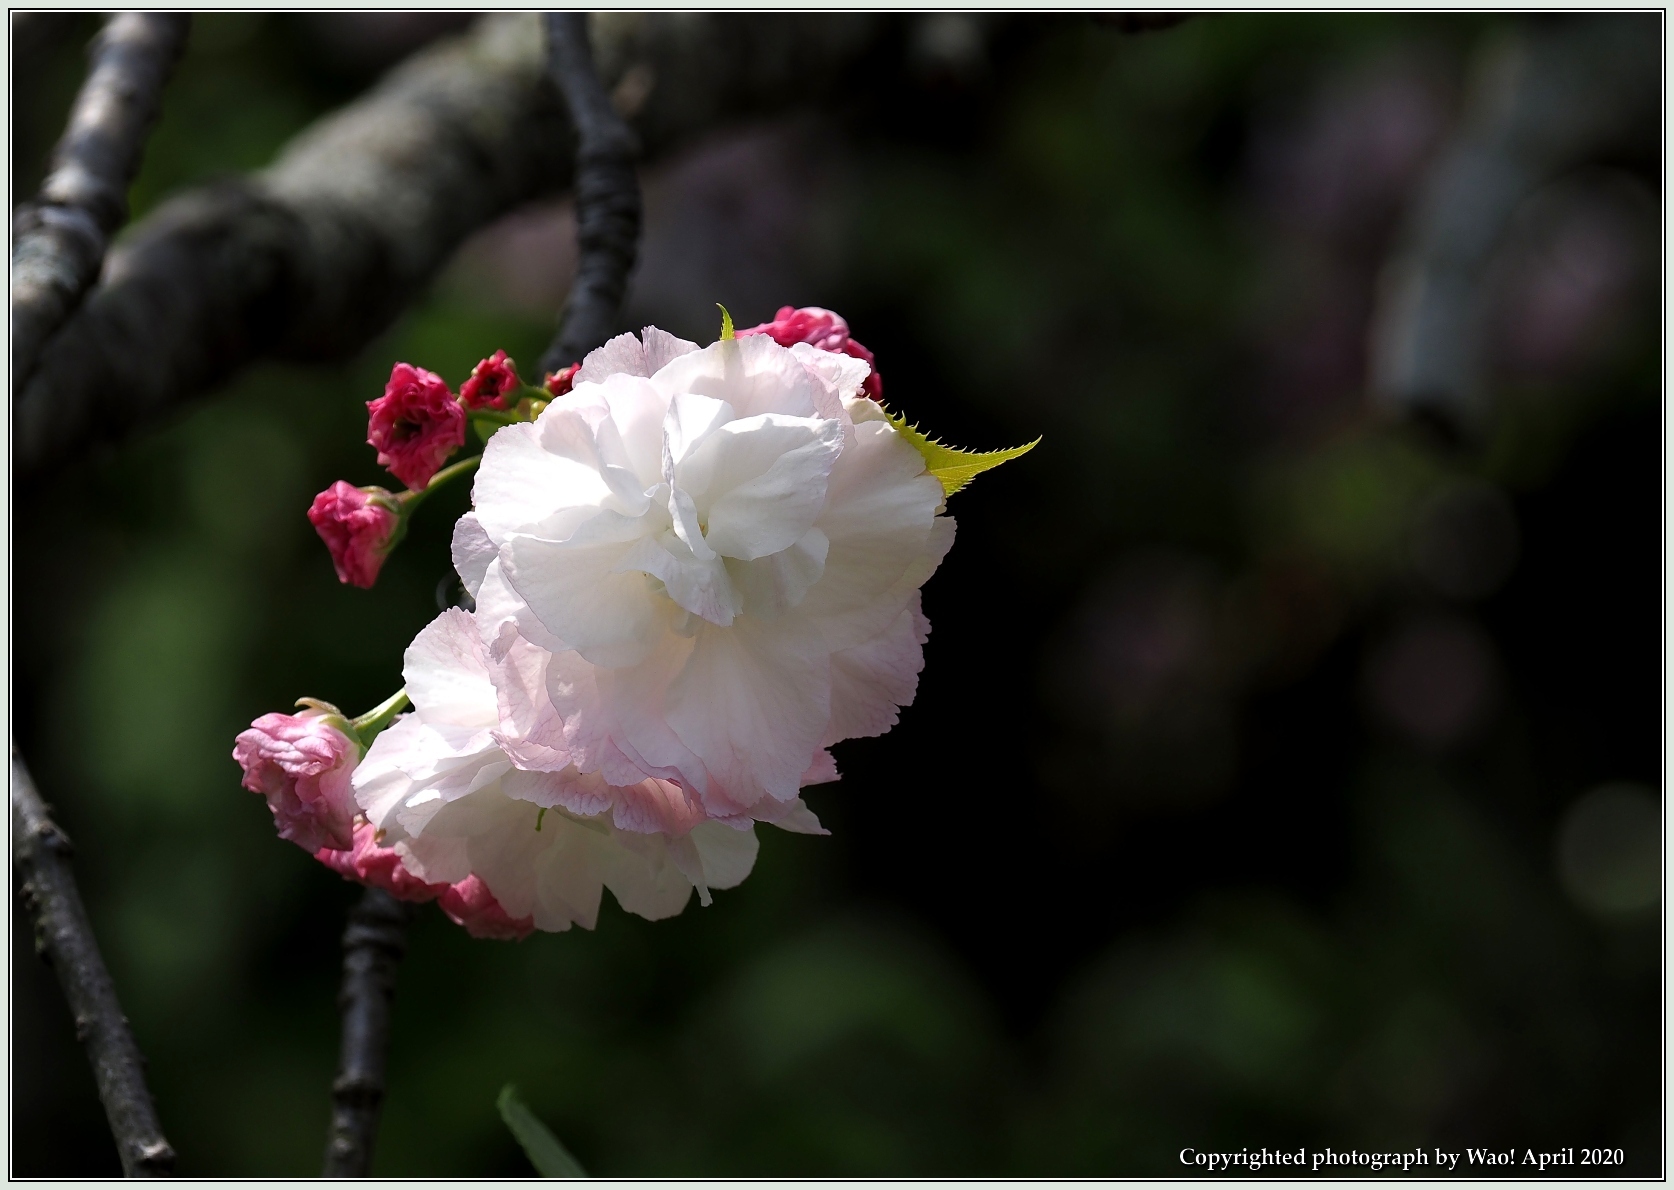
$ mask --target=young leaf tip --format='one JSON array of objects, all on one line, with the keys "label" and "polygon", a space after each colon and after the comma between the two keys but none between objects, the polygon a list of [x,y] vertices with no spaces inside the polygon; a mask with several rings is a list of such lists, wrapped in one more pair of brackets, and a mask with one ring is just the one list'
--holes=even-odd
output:
[{"label": "young leaf tip", "polygon": [[916,427],[908,424],[904,416],[886,411],[889,422],[924,458],[927,471],[942,483],[945,496],[951,496],[965,487],[978,475],[1029,452],[1041,441],[1041,437],[1021,446],[988,452],[974,452],[950,446],[930,438]]},{"label": "young leaf tip", "polygon": [[734,323],[730,313],[724,305],[716,303],[717,307],[721,311],[722,319],[721,329],[719,337],[719,341],[729,341],[735,339]]}]

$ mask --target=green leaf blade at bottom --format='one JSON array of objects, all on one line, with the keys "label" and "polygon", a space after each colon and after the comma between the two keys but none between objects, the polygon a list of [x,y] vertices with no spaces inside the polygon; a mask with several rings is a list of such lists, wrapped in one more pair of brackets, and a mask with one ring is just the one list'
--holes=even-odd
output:
[{"label": "green leaf blade at bottom", "polygon": [[575,1158],[519,1097],[515,1085],[507,1084],[496,1099],[501,1116],[539,1175],[543,1177],[583,1178],[588,1176]]}]

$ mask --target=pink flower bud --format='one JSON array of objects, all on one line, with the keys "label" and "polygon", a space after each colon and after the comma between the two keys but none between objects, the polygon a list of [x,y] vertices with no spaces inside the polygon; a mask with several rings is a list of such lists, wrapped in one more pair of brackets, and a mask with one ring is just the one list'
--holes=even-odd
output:
[{"label": "pink flower bud", "polygon": [[378,845],[374,828],[363,819],[353,824],[352,849],[319,849],[315,854],[316,859],[346,879],[383,889],[400,900],[423,902],[433,899],[450,889],[448,884],[430,884],[415,876],[405,868],[398,852],[394,849]]},{"label": "pink flower bud", "polygon": [[356,488],[343,481],[338,481],[315,497],[307,515],[330,552],[340,582],[371,589],[390,548],[400,519],[390,506],[394,498],[381,487]]},{"label": "pink flower bud", "polygon": [[233,758],[244,769],[243,787],[266,796],[280,836],[312,852],[325,847],[346,848],[351,846],[355,805],[350,778],[360,758],[360,746],[325,712],[310,709],[297,716],[275,713],[262,716],[236,738]]},{"label": "pink flower bud", "polygon": [[466,415],[444,381],[435,374],[402,362],[395,364],[383,396],[366,404],[370,413],[368,443],[378,449],[377,461],[413,490],[422,490],[447,458],[465,442]]},{"label": "pink flower bud", "polygon": [[497,350],[492,356],[478,363],[460,389],[460,398],[467,409],[485,408],[502,409],[506,408],[506,396],[520,386],[514,362],[508,358],[504,350]]},{"label": "pink flower bud", "polygon": [[769,335],[778,344],[788,347],[798,343],[807,343],[821,350],[845,354],[861,359],[874,367],[860,390],[868,397],[879,401],[882,393],[881,378],[875,368],[873,353],[850,337],[848,324],[841,316],[832,311],[817,307],[798,308],[786,306],[779,309],[773,321],[735,332],[737,337],[759,334]]},{"label": "pink flower bud", "polygon": [[574,379],[582,364],[575,363],[546,376],[543,386],[554,398],[569,393],[573,387]]},{"label": "pink flower bud", "polygon": [[480,879],[474,873],[447,889],[439,898],[438,905],[448,917],[465,928],[474,937],[521,941],[535,929],[533,916],[513,920]]}]

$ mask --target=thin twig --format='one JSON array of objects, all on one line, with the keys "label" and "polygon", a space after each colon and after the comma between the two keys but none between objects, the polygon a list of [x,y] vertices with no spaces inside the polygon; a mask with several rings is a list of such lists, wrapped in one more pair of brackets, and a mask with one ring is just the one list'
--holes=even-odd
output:
[{"label": "thin twig", "polygon": [[139,167],[147,136],[159,113],[161,92],[185,45],[191,18],[182,14],[128,12],[112,17],[92,44],[92,67],[73,107],[37,200],[19,211],[14,221],[11,294],[14,393],[33,373],[42,345],[69,317],[98,276],[109,238],[127,218],[127,191]]},{"label": "thin twig", "polygon": [[21,893],[34,921],[37,952],[53,967],[72,1013],[79,1039],[85,1046],[126,1177],[167,1176],[172,1170],[176,1156],[162,1133],[143,1071],[144,1062],[123,1014],[82,903],[70,865],[71,843],[51,818],[18,751],[11,750],[11,800],[15,865],[22,878]]},{"label": "thin twig", "polygon": [[339,1071],[332,1087],[333,1112],[324,1163],[325,1177],[363,1177],[369,1174],[385,1087],[390,1015],[398,966],[406,947],[406,930],[414,907],[370,886],[350,914],[344,937],[344,977],[339,997],[342,1025]]},{"label": "thin twig", "polygon": [[576,362],[611,336],[635,259],[641,219],[641,198],[635,166],[638,141],[612,104],[595,68],[585,12],[544,13],[547,42],[547,73],[562,94],[577,132],[575,206],[579,248],[577,273],[555,337],[541,361],[541,372],[550,372]]}]

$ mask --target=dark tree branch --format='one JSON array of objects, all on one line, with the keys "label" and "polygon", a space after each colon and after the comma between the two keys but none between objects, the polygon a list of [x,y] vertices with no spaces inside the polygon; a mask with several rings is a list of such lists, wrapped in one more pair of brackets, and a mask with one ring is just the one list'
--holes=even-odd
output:
[{"label": "dark tree branch", "polygon": [[391,1004],[394,996],[396,972],[406,947],[406,931],[414,907],[370,886],[349,916],[344,938],[344,976],[339,998],[342,1020],[339,1070],[332,1087],[333,1110],[323,1170],[327,1177],[363,1177],[369,1174],[384,1093]]},{"label": "dark tree branch", "polygon": [[18,751],[11,752],[11,798],[14,862],[22,881],[20,890],[34,922],[37,952],[53,967],[72,1013],[79,1039],[85,1045],[126,1177],[167,1176],[173,1169],[175,1154],[163,1136],[143,1072],[144,1062],[123,1014],[85,912],[70,865],[70,841],[53,822]]},{"label": "dark tree branch", "polygon": [[[303,132],[264,174],[180,195],[141,222],[108,262],[102,282],[47,346],[14,411],[14,477],[28,488],[97,440],[115,440],[180,406],[258,358],[341,359],[362,347],[412,301],[468,234],[521,204],[561,190],[571,180],[574,138],[558,96],[546,79],[538,20],[527,15],[485,18],[469,36],[427,51],[397,69],[367,96]],[[604,86],[613,87],[631,71],[648,93],[632,120],[648,156],[666,152],[723,123],[838,97],[880,37],[899,26],[892,18],[845,15],[729,15],[612,13],[593,16],[593,46]]]},{"label": "dark tree branch", "polygon": [[1617,146],[1645,128],[1659,108],[1660,54],[1654,13],[1541,19],[1485,47],[1474,67],[1467,104],[1458,127],[1427,178],[1410,215],[1399,248],[1386,267],[1373,320],[1371,382],[1374,400],[1390,413],[1428,427],[1452,444],[1479,444],[1488,432],[1491,412],[1481,372],[1482,297],[1491,261],[1521,203],[1541,184],[1597,152]]},{"label": "dark tree branch", "polygon": [[127,218],[127,191],[139,167],[147,136],[159,112],[161,92],[184,47],[191,19],[183,14],[129,13],[112,16],[93,43],[91,70],[75,102],[37,200],[19,211],[14,222],[11,291],[14,392],[32,373],[44,341],[65,322],[99,274],[109,238]]},{"label": "dark tree branch", "polygon": [[613,106],[596,70],[584,12],[544,13],[547,42],[547,74],[562,94],[577,135],[574,191],[579,250],[577,274],[560,321],[559,331],[539,363],[542,374],[579,362],[586,353],[601,344],[611,335],[636,256],[641,217],[641,198],[635,166],[638,146],[634,135]]}]

